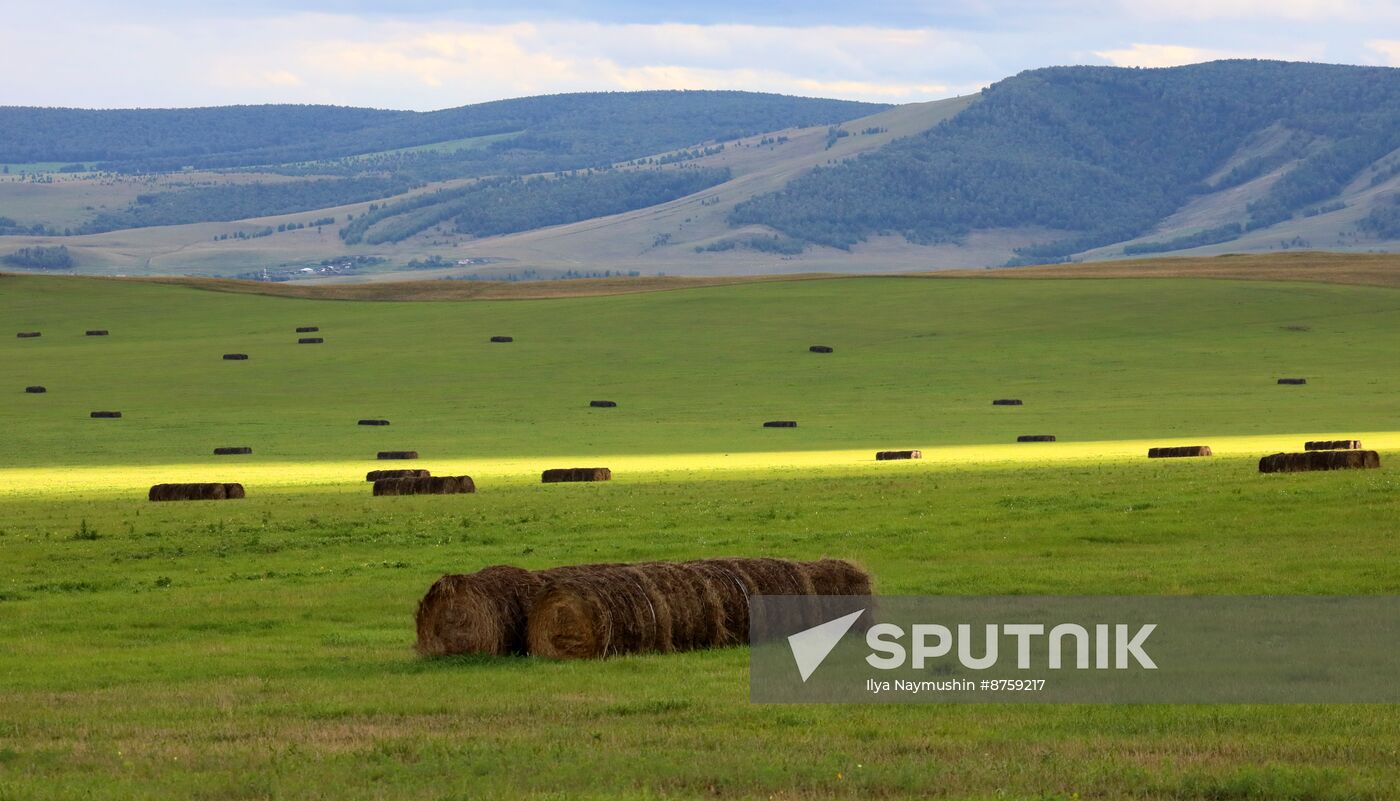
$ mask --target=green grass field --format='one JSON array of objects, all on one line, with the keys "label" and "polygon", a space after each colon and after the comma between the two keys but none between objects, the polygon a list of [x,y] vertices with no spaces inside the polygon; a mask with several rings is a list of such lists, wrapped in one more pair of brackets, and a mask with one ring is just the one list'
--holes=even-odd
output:
[{"label": "green grass field", "polygon": [[[788,282],[559,300],[423,303],[291,300],[123,282],[0,277],[0,355],[9,383],[0,405],[0,799],[293,799],[639,798],[1276,799],[1388,799],[1400,794],[1400,715],[1394,706],[1006,706],[770,707],[749,705],[745,649],[564,664],[525,658],[422,660],[411,654],[413,604],[436,576],[502,562],[538,567],[580,562],[733,555],[852,558],[867,566],[884,594],[1394,594],[1400,591],[1400,482],[1392,462],[1400,449],[1400,290],[1220,281],[1016,281],[881,279]],[[477,475],[481,491],[470,496],[371,498],[363,474],[387,448],[419,449],[423,468]],[[1322,436],[1359,436],[1382,451],[1382,470],[1261,477],[1253,459]],[[143,500],[150,482],[205,478],[245,482],[246,501],[155,505]],[[540,486],[537,470],[576,463],[614,466],[611,484]],[[1140,451],[1153,442],[1211,443],[1223,457],[1147,462]],[[883,447],[922,447],[923,462],[874,463],[872,452]],[[325,345],[296,346],[295,325],[319,325]],[[1059,444],[1010,446],[1021,433],[1057,433]],[[216,445],[252,445],[254,457],[212,457]],[[776,417],[800,420],[794,431],[759,428]],[[88,420],[93,409],[122,409],[124,420]],[[388,429],[358,428],[358,417],[391,418]],[[1022,397],[1024,408],[991,408],[993,397]],[[1277,387],[1277,376],[1307,376],[1306,387]],[[593,398],[618,400],[618,409],[587,409]],[[832,344],[834,355],[807,354],[808,344]]]}]

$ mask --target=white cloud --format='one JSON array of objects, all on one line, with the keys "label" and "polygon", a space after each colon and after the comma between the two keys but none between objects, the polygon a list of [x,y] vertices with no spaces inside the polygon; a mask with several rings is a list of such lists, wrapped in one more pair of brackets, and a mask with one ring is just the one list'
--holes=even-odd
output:
[{"label": "white cloud", "polygon": [[1114,66],[1151,68],[1180,66],[1221,59],[1252,58],[1286,60],[1316,60],[1321,58],[1321,47],[1297,44],[1291,52],[1267,51],[1225,50],[1181,45],[1135,43],[1126,48],[1094,51],[1094,55]]},{"label": "white cloud", "polygon": [[1400,67],[1400,40],[1378,40],[1366,41],[1367,48],[1378,54],[1386,66]]}]

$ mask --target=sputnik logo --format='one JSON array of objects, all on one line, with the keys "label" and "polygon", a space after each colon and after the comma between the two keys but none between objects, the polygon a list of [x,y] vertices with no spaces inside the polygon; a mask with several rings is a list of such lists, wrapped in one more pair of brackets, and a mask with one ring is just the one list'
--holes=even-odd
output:
[{"label": "sputnik logo", "polygon": [[865,610],[862,609],[841,617],[788,636],[789,645],[801,677],[804,684],[822,663]]}]

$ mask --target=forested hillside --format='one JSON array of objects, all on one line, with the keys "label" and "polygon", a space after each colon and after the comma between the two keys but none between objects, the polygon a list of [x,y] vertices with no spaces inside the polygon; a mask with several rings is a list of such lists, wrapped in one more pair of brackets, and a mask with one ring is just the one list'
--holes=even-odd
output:
[{"label": "forested hillside", "polygon": [[[852,161],[813,171],[779,191],[739,204],[730,220],[735,224],[763,223],[798,239],[845,248],[879,233],[897,233],[919,243],[955,241],[972,230],[1037,226],[1070,232],[1062,241],[1023,250],[1028,260],[1050,259],[1139,236],[1194,195],[1241,183],[1287,163],[1295,164],[1249,207],[1249,220],[1238,230],[1217,229],[1199,234],[1215,241],[1286,219],[1334,196],[1363,169],[1400,146],[1400,70],[1266,61],[1225,61],[1168,69],[1069,67],[1029,71],[990,86],[977,104],[942,125]],[[1206,181],[1250,138],[1272,125],[1289,132],[1286,145],[1242,164],[1212,185]]]}]

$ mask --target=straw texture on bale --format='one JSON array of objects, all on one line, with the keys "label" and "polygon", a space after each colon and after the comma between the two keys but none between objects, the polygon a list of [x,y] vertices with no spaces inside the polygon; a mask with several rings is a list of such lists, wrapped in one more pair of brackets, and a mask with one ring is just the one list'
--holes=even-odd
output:
[{"label": "straw texture on bale", "polygon": [[252,448],[243,446],[235,446],[231,447],[216,447],[214,450],[214,455],[244,455],[252,453]]},{"label": "straw texture on bale", "polygon": [[358,425],[365,426],[385,426],[390,425],[390,421],[383,419],[358,419]]},{"label": "straw texture on bale", "polygon": [[213,500],[240,499],[245,497],[244,487],[238,483],[175,483],[152,485],[148,495],[149,501]]},{"label": "straw texture on bale", "polygon": [[513,336],[491,336],[490,341],[494,343],[506,343],[513,342]]},{"label": "straw texture on bale", "polygon": [[430,470],[418,469],[391,469],[387,470],[377,470],[369,471],[366,475],[366,481],[371,482],[375,482],[382,479],[399,478],[416,478],[427,477],[431,475]]},{"label": "straw texture on bale", "polygon": [[41,332],[18,332],[16,336],[19,338],[37,338],[41,336]]},{"label": "straw texture on bale", "polygon": [[1361,450],[1319,450],[1299,453],[1279,453],[1262,457],[1259,463],[1259,472],[1264,473],[1322,471],[1348,469],[1368,469],[1381,467],[1377,451]]},{"label": "straw texture on bale", "polygon": [[991,405],[998,406],[1019,406],[1023,405],[1023,401],[1019,399],[994,399]]},{"label": "straw texture on bale", "polygon": [[610,481],[612,477],[611,469],[604,467],[575,467],[573,468],[564,468],[548,469],[542,472],[542,483],[578,482],[591,481]]},{"label": "straw texture on bale", "polygon": [[95,330],[88,330],[85,332],[85,336],[92,337],[109,336],[109,330],[93,329]]},{"label": "straw texture on bale", "polygon": [[604,400],[592,400],[589,405],[594,408],[612,408],[617,406],[616,401]]},{"label": "straw texture on bale", "polygon": [[28,386],[24,389],[26,393],[35,394],[39,394],[46,393],[46,387],[42,386],[34,385],[36,386]]},{"label": "straw texture on bale", "polygon": [[249,358],[247,354],[235,353],[229,353],[222,356],[223,360],[246,360]]},{"label": "straw texture on bale", "polygon": [[306,337],[298,339],[298,344],[320,344],[324,342],[324,339],[319,337]]},{"label": "straw texture on bale", "polygon": [[301,326],[296,328],[295,333],[312,333],[319,332],[319,327],[313,326]]},{"label": "straw texture on bale", "polygon": [[1212,449],[1208,446],[1172,446],[1170,447],[1154,447],[1149,449],[1147,458],[1164,458],[1197,457],[1212,456]]},{"label": "straw texture on bale", "polygon": [[763,423],[763,427],[772,428],[794,428],[798,426],[796,421],[785,420],[783,421],[768,421]]},{"label": "straw texture on bale", "polygon": [[1285,385],[1304,385],[1308,382],[1306,378],[1279,378],[1276,384]]},{"label": "straw texture on bale", "polygon": [[891,450],[889,451],[880,451],[875,454],[876,461],[912,459],[922,459],[922,454],[920,450]]},{"label": "straw texture on bale", "polygon": [[821,345],[813,345],[809,347],[809,351],[815,353],[830,353],[834,352],[832,347]]},{"label": "straw texture on bale", "polygon": [[414,451],[382,451],[377,453],[377,459],[382,460],[391,460],[414,459],[420,458],[418,452]]},{"label": "straw texture on bale", "polygon": [[1329,441],[1309,441],[1305,443],[1305,450],[1309,451],[1322,450],[1357,450],[1362,448],[1362,443],[1358,440],[1333,440]]},{"label": "straw texture on bale", "polygon": [[122,417],[122,412],[118,411],[94,411],[90,413],[90,418],[96,418],[113,419]]},{"label": "straw texture on bale", "polygon": [[436,495],[474,493],[476,489],[472,477],[463,475],[434,477],[430,476],[412,477],[380,478],[374,482],[372,495],[377,496],[422,495]]},{"label": "straw texture on bale", "polygon": [[1017,442],[1052,442],[1056,441],[1056,435],[1022,435],[1017,437]]},{"label": "straw texture on bale", "polygon": [[416,650],[425,657],[473,653],[500,656],[525,653],[526,617],[531,599],[541,586],[548,571],[536,573],[517,567],[500,565],[485,568],[472,574],[444,575],[433,584],[418,605],[416,616],[417,641]]}]

